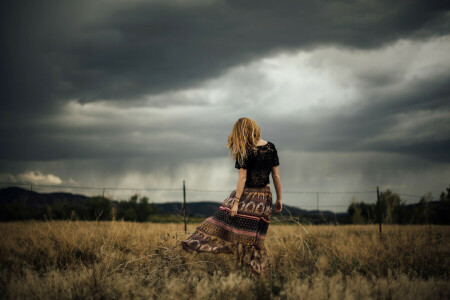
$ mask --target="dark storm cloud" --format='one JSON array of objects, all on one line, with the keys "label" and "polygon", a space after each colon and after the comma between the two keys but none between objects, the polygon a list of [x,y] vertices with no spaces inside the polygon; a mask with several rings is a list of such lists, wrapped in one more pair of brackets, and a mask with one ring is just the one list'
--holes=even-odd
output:
[{"label": "dark storm cloud", "polygon": [[400,38],[411,38],[448,33],[448,24],[445,17],[449,6],[447,1],[216,1],[186,3],[165,1],[157,2],[104,2],[102,7],[90,1],[80,1],[12,2],[2,1],[2,62],[2,78],[6,79],[2,91],[3,108],[12,110],[51,109],[46,103],[74,98],[84,102],[115,99],[119,100],[140,99],[144,94],[159,93],[194,85],[204,80],[218,75],[229,67],[284,49],[310,48],[319,45],[338,45],[366,49],[380,46]]},{"label": "dark storm cloud", "polygon": [[[375,49],[399,39],[422,39],[431,36],[448,34],[448,1],[214,1],[200,2],[125,2],[59,1],[33,2],[2,1],[1,14],[2,54],[2,73],[0,137],[7,146],[0,150],[2,159],[19,160],[86,159],[99,157],[110,158],[149,156],[156,158],[176,157],[180,160],[197,157],[212,157],[223,155],[211,141],[221,144],[230,128],[230,121],[214,120],[214,126],[209,125],[216,115],[207,120],[184,117],[153,127],[122,124],[119,118],[105,126],[65,126],[62,121],[59,128],[40,121],[55,114],[61,114],[61,105],[74,98],[83,103],[105,100],[117,106],[142,103],[146,94],[153,94],[151,105],[162,108],[166,106],[192,104],[192,99],[175,96],[167,98],[158,96],[185,88],[199,85],[206,80],[223,74],[229,68],[281,51],[295,51],[324,45],[363,49]],[[298,121],[280,120],[266,123],[266,132],[277,136],[291,148],[315,151],[324,151],[330,149],[346,151],[372,149],[403,152],[448,161],[448,154],[444,153],[445,141],[419,141],[414,149],[406,144],[393,144],[381,141],[358,144],[365,137],[379,132],[396,121],[392,117],[396,111],[420,109],[428,106],[432,109],[448,108],[448,77],[418,82],[417,90],[401,94],[399,98],[380,96],[382,100],[358,109],[358,113],[348,116],[337,116],[313,127],[299,126]],[[136,131],[145,131],[147,136],[175,129],[184,129],[199,135],[192,138],[183,154],[176,151],[177,140],[166,142],[167,149],[157,148],[154,143],[147,144],[125,139],[131,128]],[[381,86],[400,79],[395,75],[366,73],[358,79],[367,86]],[[296,140],[309,140],[308,144],[298,144],[292,137],[294,133]],[[207,106],[210,102],[198,100],[197,106]],[[204,137],[210,137],[211,143],[204,142]]]},{"label": "dark storm cloud", "polygon": [[[433,113],[447,112],[447,116],[450,116],[450,71],[447,72],[431,78],[418,79],[414,80],[399,92],[391,94],[385,92],[378,78],[364,77],[354,74],[359,80],[364,81],[364,87],[377,87],[376,92],[366,92],[359,97],[366,100],[354,105],[354,111],[338,113],[316,123],[311,123],[295,116],[283,119],[272,119],[268,121],[266,133],[270,136],[276,136],[281,144],[290,145],[290,148],[313,152],[328,151],[356,152],[361,151],[374,151],[412,155],[435,162],[450,163],[450,118],[431,118]],[[396,137],[372,140],[370,139],[406,121],[412,124],[418,123],[414,114],[421,111],[430,112],[430,117],[424,124],[420,124],[412,131]],[[398,78],[388,83],[401,82],[403,78]],[[403,120],[398,119],[399,114],[405,116]],[[419,139],[417,137],[425,134],[425,138]]]}]

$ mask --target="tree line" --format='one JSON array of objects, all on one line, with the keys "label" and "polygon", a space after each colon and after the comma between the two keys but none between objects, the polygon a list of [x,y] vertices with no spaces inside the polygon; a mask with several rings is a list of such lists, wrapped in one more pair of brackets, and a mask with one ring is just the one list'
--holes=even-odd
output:
[{"label": "tree line", "polygon": [[[38,207],[18,201],[0,205],[0,221],[9,221],[35,219],[40,220],[68,220],[95,220],[99,221],[110,220],[119,220],[143,222],[148,221],[163,222],[174,221],[173,216],[158,213],[155,203],[149,203],[149,199],[135,194],[127,200],[114,201],[102,196],[85,197],[82,201],[74,201],[64,200],[47,203]],[[363,202],[358,202],[353,198],[347,210],[347,215],[337,222],[344,224],[374,224],[380,221],[385,224],[450,224],[450,186],[440,194],[439,201],[432,201],[431,193],[422,196],[417,204],[406,204],[399,194],[389,189],[380,192],[380,199],[379,204],[367,204]],[[334,220],[317,220],[318,223],[333,223]],[[308,216],[299,217],[299,221],[306,220]]]},{"label": "tree line", "polygon": [[385,224],[450,224],[450,185],[445,191],[441,192],[438,201],[432,201],[431,193],[422,196],[417,204],[410,205],[406,205],[405,201],[396,193],[390,189],[380,192],[380,199],[379,204],[367,204],[363,202],[357,202],[353,200],[347,211],[350,223],[357,224],[374,224],[380,221]]},{"label": "tree line", "polygon": [[76,203],[66,200],[49,203],[39,208],[34,207],[15,201],[1,206],[0,217],[2,221],[26,220],[30,219],[43,220],[65,220],[69,219],[76,220],[119,220],[143,222],[148,220],[150,216],[156,214],[157,210],[154,203],[149,203],[148,197],[140,197],[137,193],[128,199],[117,202],[101,196],[86,197],[81,203]]}]

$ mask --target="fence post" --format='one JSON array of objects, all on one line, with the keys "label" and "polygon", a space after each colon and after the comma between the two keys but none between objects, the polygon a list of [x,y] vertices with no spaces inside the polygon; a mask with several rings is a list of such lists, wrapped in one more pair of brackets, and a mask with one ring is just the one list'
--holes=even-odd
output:
[{"label": "fence post", "polygon": [[185,229],[185,233],[187,233],[187,227],[186,210],[186,195],[185,184],[185,180],[183,180],[183,198],[184,214],[184,219]]},{"label": "fence post", "polygon": [[316,195],[317,201],[317,229],[319,224],[320,219],[319,204],[319,194],[317,191]]},{"label": "fence post", "polygon": [[382,231],[381,222],[382,222],[382,218],[381,207],[379,191],[379,187],[377,185],[377,202],[378,210],[379,226],[379,232],[381,236]]},{"label": "fence post", "polygon": [[104,187],[103,190],[102,199],[104,199],[105,189]]},{"label": "fence post", "polygon": [[31,183],[30,188],[31,193],[33,190],[33,185]]}]

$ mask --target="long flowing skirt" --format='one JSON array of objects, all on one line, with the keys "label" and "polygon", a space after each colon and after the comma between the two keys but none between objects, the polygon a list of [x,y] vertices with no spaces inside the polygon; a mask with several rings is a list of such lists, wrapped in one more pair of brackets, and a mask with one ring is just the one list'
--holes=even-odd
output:
[{"label": "long flowing skirt", "polygon": [[191,236],[182,242],[183,249],[190,253],[196,252],[237,254],[241,263],[250,267],[252,271],[258,274],[266,274],[270,265],[264,243],[270,220],[272,209],[272,195],[269,186],[259,187],[249,187],[245,186],[239,202],[237,215],[233,217],[229,216],[236,190],[233,190],[229,195],[221,204],[215,212],[213,216],[207,218],[199,225]]}]

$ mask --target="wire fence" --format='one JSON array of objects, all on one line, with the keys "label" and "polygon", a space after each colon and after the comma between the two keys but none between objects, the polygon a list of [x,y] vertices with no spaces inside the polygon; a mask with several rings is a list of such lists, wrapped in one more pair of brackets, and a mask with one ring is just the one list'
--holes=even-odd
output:
[{"label": "wire fence", "polygon": [[[131,196],[135,194],[148,197],[153,203],[176,202],[183,202],[185,196],[188,203],[196,202],[209,201],[219,202],[222,198],[224,199],[236,188],[231,188],[227,190],[202,189],[185,187],[183,192],[183,185],[178,188],[161,188],[151,187],[145,188],[123,187],[110,187],[80,186],[58,185],[39,184],[11,182],[0,182],[0,187],[17,186],[32,191],[42,193],[63,192],[67,192],[89,196],[100,195],[109,199],[120,200],[127,200]],[[299,208],[308,208],[312,210],[317,210],[330,209],[336,212],[341,212],[346,211],[352,201],[361,202],[368,204],[376,204],[377,200],[377,192],[375,188],[374,190],[344,191],[316,191],[282,190],[284,203]],[[395,193],[404,198],[402,199],[407,205],[417,202],[425,195],[418,195],[402,193]],[[429,200],[438,200],[433,195]],[[211,196],[203,196],[206,194],[211,194]],[[216,195],[222,192],[222,196]],[[173,193],[181,193],[176,195]]]},{"label": "wire fence", "polygon": [[[184,179],[182,187],[176,188],[137,188],[115,187],[76,186],[60,185],[51,185],[13,182],[0,182],[0,188],[4,187],[19,186],[33,192],[46,193],[70,192],[85,196],[100,196],[112,200],[127,200],[131,196],[137,194],[142,197],[145,196],[154,203],[171,203],[175,204],[177,223],[184,218],[184,229],[187,233],[187,212],[189,203],[210,201],[219,203],[219,200],[226,199],[234,189],[222,190],[186,188]],[[283,209],[290,215],[290,218],[286,216],[277,216],[272,219],[276,223],[290,221],[299,222],[293,216],[291,210],[299,209],[303,210],[302,214],[308,213],[308,217],[302,220],[314,224],[325,223],[337,225],[342,221],[347,222],[346,216],[352,202],[361,203],[371,206],[370,212],[366,211],[370,215],[368,220],[369,224],[373,224],[377,220],[376,216],[382,216],[379,188],[377,185],[376,190],[351,191],[282,191],[282,194],[290,195],[295,198],[289,199],[283,198],[284,203],[288,202],[290,207],[283,205]],[[423,197],[429,202],[437,199],[430,194],[420,195],[401,193],[394,193],[402,197],[406,197],[409,199],[402,199],[404,204],[411,204],[412,201],[416,202]],[[378,217],[380,237],[382,232],[382,218]],[[210,198],[204,196],[200,197],[195,195],[204,195],[209,193],[215,195]],[[175,192],[181,194],[168,197],[167,194]],[[348,204],[335,204],[346,202]],[[220,197],[218,193],[224,193]],[[338,216],[339,212],[344,214]],[[147,193],[151,193],[151,198]],[[159,200],[157,202],[153,201],[155,199]],[[190,198],[187,200],[187,194]],[[354,197],[358,194],[358,198]],[[178,199],[182,201],[174,200]]]}]

